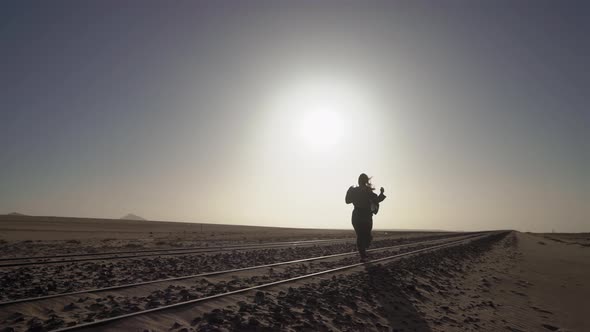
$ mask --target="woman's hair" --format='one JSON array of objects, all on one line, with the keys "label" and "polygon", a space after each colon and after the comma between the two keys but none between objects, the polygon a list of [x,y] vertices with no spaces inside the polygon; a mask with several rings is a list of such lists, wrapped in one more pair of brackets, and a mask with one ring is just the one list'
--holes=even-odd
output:
[{"label": "woman's hair", "polygon": [[371,178],[366,175],[365,173],[361,173],[358,179],[359,188],[360,187],[365,188],[371,190],[372,192],[375,188],[372,185],[370,181]]}]

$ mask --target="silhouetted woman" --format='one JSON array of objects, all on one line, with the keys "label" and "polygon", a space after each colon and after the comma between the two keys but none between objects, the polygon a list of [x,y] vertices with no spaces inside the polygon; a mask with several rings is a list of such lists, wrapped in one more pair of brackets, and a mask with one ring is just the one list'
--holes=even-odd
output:
[{"label": "silhouetted woman", "polygon": [[355,206],[352,215],[352,224],[355,230],[357,237],[357,247],[362,261],[366,261],[367,257],[366,251],[370,245],[372,238],[371,234],[373,223],[372,216],[378,212],[380,202],[386,198],[383,187],[380,188],[380,195],[375,194],[370,179],[366,174],[362,173],[358,179],[358,187],[351,186],[347,191],[345,200],[347,205],[351,203]]}]

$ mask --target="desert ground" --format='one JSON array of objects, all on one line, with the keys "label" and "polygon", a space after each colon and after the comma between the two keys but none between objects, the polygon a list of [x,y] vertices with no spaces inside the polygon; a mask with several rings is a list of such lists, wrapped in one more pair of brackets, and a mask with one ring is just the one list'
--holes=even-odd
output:
[{"label": "desert ground", "polygon": [[369,262],[360,262],[355,250],[354,231],[348,230],[295,229],[136,220],[100,219],[3,215],[0,219],[0,331],[302,331],[590,331],[590,283],[590,234],[524,233],[513,231],[460,232],[374,231]]}]

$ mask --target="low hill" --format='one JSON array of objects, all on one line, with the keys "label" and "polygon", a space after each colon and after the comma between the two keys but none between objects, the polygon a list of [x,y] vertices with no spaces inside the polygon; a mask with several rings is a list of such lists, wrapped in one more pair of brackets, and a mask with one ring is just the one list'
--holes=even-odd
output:
[{"label": "low hill", "polygon": [[126,215],[120,218],[120,219],[127,220],[146,220],[146,219],[134,214],[130,213]]}]

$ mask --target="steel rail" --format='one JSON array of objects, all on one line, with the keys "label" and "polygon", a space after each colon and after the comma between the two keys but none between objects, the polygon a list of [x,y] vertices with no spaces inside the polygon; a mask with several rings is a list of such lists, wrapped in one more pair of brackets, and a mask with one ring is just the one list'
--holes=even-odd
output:
[{"label": "steel rail", "polygon": [[214,249],[251,246],[254,247],[258,246],[273,245],[292,244],[296,245],[301,244],[307,244],[327,242],[352,241],[355,238],[342,238],[340,239],[332,239],[310,240],[290,241],[280,242],[260,243],[225,245],[209,246],[205,247],[203,246],[179,248],[170,248],[150,249],[127,251],[120,251],[85,253],[75,254],[75,253],[55,255],[35,256],[6,257],[0,258],[0,262],[7,261],[25,260],[44,259],[64,258],[71,257],[102,256],[126,254],[132,254],[136,253],[139,254],[149,252],[181,251]]},{"label": "steel rail", "polygon": [[[211,276],[251,270],[299,263],[345,256],[349,256],[357,254],[356,250],[351,252],[341,253],[287,261],[266,264],[226,270],[215,271],[183,276],[173,277],[135,283],[98,288],[75,291],[64,293],[54,294],[37,297],[25,298],[10,301],[0,302],[0,306],[3,306],[15,304],[42,300],[73,295],[91,293],[121,289],[157,283],[183,280],[187,279]],[[414,242],[367,250],[368,252],[372,252],[406,247],[427,244],[437,242],[448,241],[454,237]],[[464,235],[468,238],[479,235],[479,233],[469,235]]]},{"label": "steel rail", "polygon": [[[303,246],[325,243],[355,241],[351,238],[346,239],[324,240],[294,241],[292,242],[280,242],[264,244],[243,245],[235,245],[215,247],[199,247],[199,249],[178,252],[178,250],[162,249],[164,251],[168,251],[170,252],[148,254],[128,255],[118,256],[114,255],[103,257],[81,258],[77,259],[59,260],[36,261],[30,262],[21,262],[5,264],[0,264],[0,268],[5,268],[23,266],[58,264],[73,263],[77,262],[92,261],[111,260],[137,258],[164,256],[178,256],[199,253],[207,253],[223,251],[241,250],[270,249],[274,248],[291,247]],[[92,253],[93,254],[84,254],[73,256],[72,257],[80,256],[79,257],[93,256],[96,254]],[[452,235],[459,236],[463,234],[471,234],[469,233],[456,233]]]},{"label": "steel rail", "polygon": [[361,266],[398,258],[424,252],[449,246],[462,242],[479,238],[483,238],[489,236],[494,233],[489,233],[482,235],[476,235],[463,239],[429,247],[394,255],[373,260],[369,262],[363,262],[330,269],[309,274],[290,278],[276,281],[260,285],[248,287],[223,293],[185,301],[150,309],[142,310],[130,313],[76,325],[57,329],[52,331],[57,332],[69,331],[92,327],[127,318],[146,314],[187,305],[236,294],[242,293],[253,290],[265,288],[298,280],[305,279],[321,275],[345,270]]},{"label": "steel rail", "polygon": [[[167,256],[173,256],[188,255],[198,253],[206,253],[223,251],[244,250],[252,250],[272,248],[295,247],[312,245],[317,243],[281,243],[279,244],[264,244],[247,246],[225,247],[210,247],[197,250],[180,252],[169,250],[170,252],[146,254],[116,256],[98,257],[61,260],[49,260],[45,261],[23,262],[4,264],[0,264],[0,268],[24,266],[59,264],[92,261],[111,260],[148,257]],[[322,242],[323,243],[353,241],[354,239],[348,240],[338,240]]]}]

